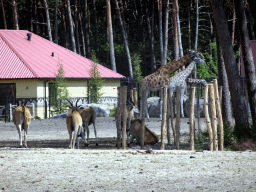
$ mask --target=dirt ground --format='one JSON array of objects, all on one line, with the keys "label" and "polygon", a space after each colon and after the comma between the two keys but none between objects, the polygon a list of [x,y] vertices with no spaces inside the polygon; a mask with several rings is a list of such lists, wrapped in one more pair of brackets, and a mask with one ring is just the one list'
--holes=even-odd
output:
[{"label": "dirt ground", "polygon": [[[256,153],[248,150],[244,152],[239,151],[235,152],[226,151],[222,152],[202,151],[188,151],[188,129],[189,131],[188,119],[182,119],[181,126],[181,150],[175,150],[174,145],[167,145],[165,150],[159,150],[159,144],[152,146],[145,146],[152,149],[152,151],[141,150],[139,146],[134,146],[125,150],[116,150],[116,131],[115,122],[112,117],[104,118],[105,117],[97,118],[96,124],[99,141],[99,146],[95,146],[95,139],[93,130],[93,126],[90,126],[90,143],[89,147],[85,147],[83,141],[80,142],[80,149],[68,149],[69,142],[65,119],[54,119],[38,120],[32,121],[28,133],[28,148],[18,148],[19,144],[17,131],[13,123],[8,123],[0,122],[0,191],[256,191]],[[161,123],[155,118],[145,124],[159,136]],[[205,130],[205,124],[203,119],[199,122]]]}]

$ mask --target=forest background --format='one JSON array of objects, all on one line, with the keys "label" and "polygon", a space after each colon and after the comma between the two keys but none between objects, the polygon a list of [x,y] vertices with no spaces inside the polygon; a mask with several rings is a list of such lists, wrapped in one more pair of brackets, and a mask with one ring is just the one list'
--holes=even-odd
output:
[{"label": "forest background", "polygon": [[[254,40],[255,23],[256,13],[253,9],[256,5],[254,0],[207,0],[203,1],[195,0],[182,1],[172,0],[87,0],[1,0],[1,6],[0,29],[17,29],[28,30],[90,59],[91,53],[95,51],[97,62],[127,77],[133,77],[139,81],[145,76],[154,72],[161,66],[179,59],[185,54],[188,49],[198,49],[205,57],[206,65],[198,65],[192,77],[197,78],[203,78],[209,81],[214,78],[219,78],[219,83],[223,88],[223,118],[231,127],[231,102],[234,110],[234,117],[239,131],[244,130],[244,126],[249,127],[249,117],[244,102],[244,96],[246,91],[248,96],[250,105],[253,125],[256,125],[256,86],[255,67],[251,53],[247,48],[250,39]],[[240,57],[242,51],[245,64],[246,75],[245,80],[247,87],[240,80]],[[256,127],[254,133],[242,133],[245,135],[252,134],[256,137]]]}]

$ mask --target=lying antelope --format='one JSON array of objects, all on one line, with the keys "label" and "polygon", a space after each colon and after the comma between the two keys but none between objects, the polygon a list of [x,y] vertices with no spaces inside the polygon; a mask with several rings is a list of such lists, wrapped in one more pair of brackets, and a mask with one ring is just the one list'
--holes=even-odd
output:
[{"label": "lying antelope", "polygon": [[[133,142],[134,138],[136,139],[139,144],[140,145],[141,145],[141,141],[142,123],[140,119],[135,119],[131,121],[130,132],[131,138],[131,142]],[[150,144],[154,144],[158,143],[159,138],[156,134],[156,133],[152,131],[146,126],[145,125],[144,136],[144,143],[145,145]]]},{"label": "lying antelope", "polygon": [[[132,100],[127,100],[126,105],[127,120],[126,127],[127,140],[128,140],[127,142],[129,143],[129,131],[131,124],[132,119],[134,119],[134,114],[137,113],[137,114],[139,113],[139,109],[137,108]],[[116,124],[118,123],[117,120],[118,116],[117,115],[117,109],[115,112],[115,118]],[[122,120],[121,123],[122,125]]]},{"label": "lying antelope", "polygon": [[[79,111],[78,107],[73,107],[72,103],[69,100],[69,102],[71,105],[71,109],[68,113],[66,119],[67,128],[68,130],[70,143],[69,148],[73,149],[75,148],[75,144],[76,142],[79,150],[79,140],[78,135],[82,134],[83,136],[82,129],[82,118],[79,112]],[[72,136],[72,132],[74,132],[73,134]]]},{"label": "lying antelope", "polygon": [[22,147],[22,140],[21,131],[24,130],[24,147],[28,148],[27,147],[27,132],[29,128],[29,125],[31,121],[31,119],[35,118],[36,119],[40,119],[40,117],[36,116],[31,117],[31,114],[29,108],[24,105],[27,105],[23,103],[19,105],[15,108],[15,109],[13,113],[13,121],[18,131],[20,143],[19,147]]},{"label": "lying antelope", "polygon": [[89,144],[89,127],[92,123],[94,127],[94,132],[96,140],[96,146],[98,146],[97,132],[96,129],[95,123],[96,117],[96,113],[94,109],[92,108],[94,107],[87,107],[85,108],[80,108],[80,110],[79,111],[82,118],[83,124],[84,132],[84,134],[86,130],[87,130],[87,143],[85,138],[84,138],[83,137],[85,135],[82,135],[82,137],[83,139],[85,139],[85,145],[88,146]]}]

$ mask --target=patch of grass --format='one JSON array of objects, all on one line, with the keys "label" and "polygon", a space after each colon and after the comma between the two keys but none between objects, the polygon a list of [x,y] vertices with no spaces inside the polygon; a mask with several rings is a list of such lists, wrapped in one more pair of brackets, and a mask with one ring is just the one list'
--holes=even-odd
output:
[{"label": "patch of grass", "polygon": [[111,109],[110,110],[110,117],[114,117],[115,115],[116,107],[115,107]]}]

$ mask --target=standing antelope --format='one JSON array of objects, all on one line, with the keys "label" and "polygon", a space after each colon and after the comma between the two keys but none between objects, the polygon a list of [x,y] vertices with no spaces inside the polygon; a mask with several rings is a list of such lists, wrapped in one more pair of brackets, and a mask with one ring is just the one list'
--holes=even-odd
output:
[{"label": "standing antelope", "polygon": [[24,147],[27,148],[27,132],[29,128],[29,125],[31,121],[31,119],[36,118],[36,119],[40,119],[39,117],[35,116],[31,117],[31,114],[29,108],[24,105],[27,105],[23,103],[19,105],[18,105],[14,111],[13,114],[13,121],[18,131],[20,143],[19,147],[22,147],[22,140],[21,131],[24,130]]},{"label": "standing antelope", "polygon": [[85,138],[83,138],[84,135],[82,134],[82,138],[85,139],[85,145],[88,146],[89,144],[89,125],[93,124],[94,128],[94,132],[96,140],[96,146],[98,146],[97,132],[96,129],[95,123],[96,117],[96,113],[94,109],[92,108],[94,107],[88,107],[84,108],[80,108],[80,111],[79,111],[82,118],[84,131],[84,134],[87,129],[87,143]]},{"label": "standing antelope", "polygon": [[[80,135],[82,130],[82,118],[79,112],[79,111],[78,107],[73,107],[72,103],[69,101],[68,101],[71,105],[71,109],[68,113],[66,119],[67,128],[68,130],[70,143],[69,148],[73,149],[75,148],[75,144],[76,142],[79,150],[79,140],[78,135]],[[74,132],[73,135],[72,137],[72,132]]]}]

